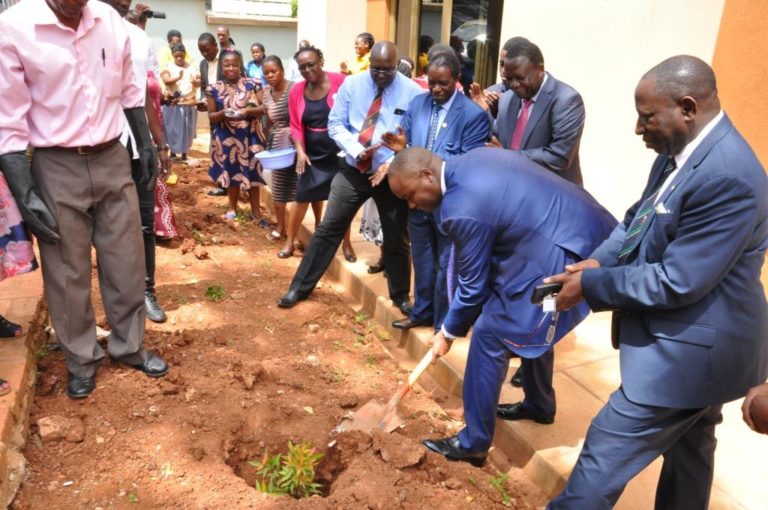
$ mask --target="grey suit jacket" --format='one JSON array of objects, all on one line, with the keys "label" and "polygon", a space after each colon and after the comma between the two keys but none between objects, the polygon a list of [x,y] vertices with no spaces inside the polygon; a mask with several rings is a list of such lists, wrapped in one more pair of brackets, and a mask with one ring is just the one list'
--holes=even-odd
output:
[{"label": "grey suit jacket", "polygon": [[585,270],[582,279],[583,293],[592,310],[619,310],[617,318],[622,384],[626,396],[635,403],[672,408],[701,408],[739,398],[751,387],[764,381],[768,375],[768,307],[760,278],[768,244],[768,178],[750,147],[725,116],[701,142],[657,201],[638,246],[621,263],[617,255],[622,249],[628,228],[640,204],[658,188],[667,156],[658,156],[640,201],[627,211],[624,221],[591,256],[601,262],[601,268]]},{"label": "grey suit jacket", "polygon": [[[583,101],[579,93],[568,85],[556,79],[550,73],[541,89],[534,106],[523,136],[520,152],[533,161],[577,185],[583,185],[579,156],[579,148],[585,120],[585,111]],[[521,106],[521,100],[510,90],[502,95],[494,129],[495,134],[504,148],[508,149],[510,144]]]}]

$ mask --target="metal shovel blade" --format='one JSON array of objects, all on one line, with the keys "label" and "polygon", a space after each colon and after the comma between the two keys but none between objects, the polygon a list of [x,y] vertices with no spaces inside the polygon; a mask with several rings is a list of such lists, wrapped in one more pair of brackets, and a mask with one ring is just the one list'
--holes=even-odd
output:
[{"label": "metal shovel blade", "polygon": [[404,422],[396,412],[399,402],[410,390],[417,380],[430,364],[432,359],[432,353],[428,350],[424,356],[409,376],[408,380],[403,384],[390,399],[386,405],[376,400],[369,401],[353,414],[350,419],[345,420],[334,429],[337,432],[359,430],[368,433],[377,428],[389,433],[401,426]]},{"label": "metal shovel blade", "polygon": [[358,430],[368,433],[377,428],[389,433],[401,426],[404,421],[396,414],[396,407],[386,405],[377,400],[371,400],[355,412],[351,418],[345,420],[334,429],[339,432]]}]

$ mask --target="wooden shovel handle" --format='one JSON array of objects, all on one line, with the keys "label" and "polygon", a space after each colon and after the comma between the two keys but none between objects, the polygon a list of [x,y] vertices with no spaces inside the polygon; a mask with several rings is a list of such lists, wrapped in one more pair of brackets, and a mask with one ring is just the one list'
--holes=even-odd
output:
[{"label": "wooden shovel handle", "polygon": [[432,360],[432,351],[433,350],[429,349],[426,354],[421,360],[411,373],[408,379],[408,386],[413,386],[418,379],[429,366]]},{"label": "wooden shovel handle", "polygon": [[390,401],[391,404],[395,405],[408,393],[419,378],[430,365],[432,360],[432,351],[430,349],[410,374],[406,383],[402,384]]}]

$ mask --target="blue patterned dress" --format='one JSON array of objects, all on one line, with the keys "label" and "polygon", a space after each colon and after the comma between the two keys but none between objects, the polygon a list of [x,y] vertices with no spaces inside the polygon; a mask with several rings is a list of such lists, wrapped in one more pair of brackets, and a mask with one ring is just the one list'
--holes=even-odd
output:
[{"label": "blue patterned dress", "polygon": [[[210,177],[223,188],[238,187],[243,190],[248,190],[252,187],[265,185],[257,159],[253,155],[264,150],[263,141],[263,131],[259,118],[235,119],[226,118],[220,122],[213,124]],[[217,112],[229,108],[239,110],[257,102],[256,93],[260,87],[257,81],[247,78],[241,78],[235,85],[222,81],[208,87],[206,93],[216,102]]]}]

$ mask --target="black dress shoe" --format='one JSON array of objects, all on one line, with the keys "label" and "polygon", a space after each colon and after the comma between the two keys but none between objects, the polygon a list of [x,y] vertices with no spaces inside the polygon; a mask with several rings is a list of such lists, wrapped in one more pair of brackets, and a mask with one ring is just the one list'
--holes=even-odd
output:
[{"label": "black dress shoe", "polygon": [[169,367],[166,361],[157,354],[149,351],[148,350],[146,359],[142,363],[136,364],[123,363],[112,358],[113,361],[117,362],[141,371],[150,377],[157,378],[161,377],[167,374]]},{"label": "black dress shoe", "polygon": [[554,421],[554,415],[548,415],[531,410],[523,405],[523,402],[520,402],[512,404],[499,404],[497,410],[497,417],[506,420],[531,420],[540,424],[552,424]]},{"label": "black dress shoe", "polygon": [[445,456],[449,461],[461,461],[468,462],[474,466],[478,467],[482,467],[486,460],[487,452],[479,452],[475,453],[469,452],[462,448],[459,441],[458,436],[453,436],[445,439],[437,440],[426,439],[421,443],[430,450]]},{"label": "black dress shoe", "polygon": [[92,393],[95,388],[95,376],[87,377],[77,377],[70,373],[68,373],[68,380],[66,393],[69,398],[74,399],[82,399],[87,397]]},{"label": "black dress shoe", "polygon": [[399,309],[402,313],[402,314],[406,316],[410,316],[413,310],[413,309],[412,305],[408,299],[403,300],[395,303],[395,304]]},{"label": "black dress shoe", "polygon": [[428,326],[432,326],[432,321],[413,321],[408,318],[405,319],[397,320],[392,322],[392,327],[403,330],[407,330],[415,327]]},{"label": "black dress shoe", "polygon": [[510,381],[510,384],[514,387],[521,388],[523,384],[523,371],[522,364],[516,371],[513,375]]},{"label": "black dress shoe", "polygon": [[207,193],[208,196],[223,196],[227,195],[227,190],[223,188],[218,188],[210,190]]},{"label": "black dress shoe", "polygon": [[146,318],[156,323],[161,323],[165,322],[167,318],[165,313],[161,306],[157,302],[155,294],[152,292],[145,292],[145,302]]},{"label": "black dress shoe", "polygon": [[296,305],[298,301],[302,301],[307,298],[302,296],[297,291],[293,290],[289,290],[286,294],[281,297],[277,302],[278,306],[282,308],[290,308]]}]

